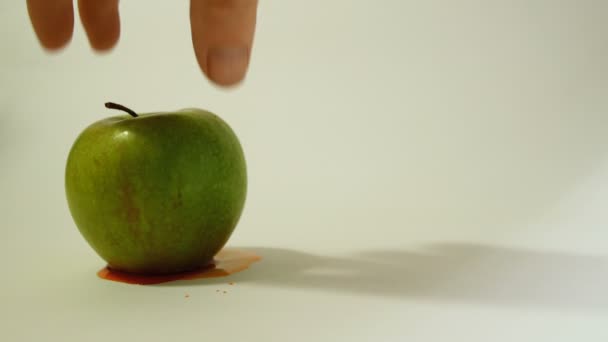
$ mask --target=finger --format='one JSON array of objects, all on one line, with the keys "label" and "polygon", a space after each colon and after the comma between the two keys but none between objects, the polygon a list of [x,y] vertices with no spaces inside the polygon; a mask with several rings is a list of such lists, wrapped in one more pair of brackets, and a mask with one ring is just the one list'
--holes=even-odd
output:
[{"label": "finger", "polygon": [[35,33],[41,45],[45,48],[51,50],[56,50],[62,48],[71,40],[74,24],[74,15],[73,11],[72,0],[27,0],[27,6],[30,19]]},{"label": "finger", "polygon": [[80,17],[91,47],[95,50],[102,51],[108,50],[114,47],[118,41],[120,34],[120,23],[118,7],[118,0],[79,0],[78,3]]},{"label": "finger", "polygon": [[256,22],[258,0],[191,0],[190,13],[193,45],[196,57],[200,67],[210,80],[221,86],[233,85],[243,80],[248,69]]}]

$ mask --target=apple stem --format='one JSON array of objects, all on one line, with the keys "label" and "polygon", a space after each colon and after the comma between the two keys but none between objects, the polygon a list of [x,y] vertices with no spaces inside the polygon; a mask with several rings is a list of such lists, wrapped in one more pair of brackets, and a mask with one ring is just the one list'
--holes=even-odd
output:
[{"label": "apple stem", "polygon": [[106,104],[105,102],[105,107],[111,109],[121,110],[128,113],[129,114],[133,117],[135,118],[139,116],[132,110],[122,105],[111,102],[107,102]]}]

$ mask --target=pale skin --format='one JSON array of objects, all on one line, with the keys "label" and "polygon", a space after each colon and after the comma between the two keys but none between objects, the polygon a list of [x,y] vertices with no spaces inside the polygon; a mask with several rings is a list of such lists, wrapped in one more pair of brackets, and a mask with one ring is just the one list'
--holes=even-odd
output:
[{"label": "pale skin", "polygon": [[[244,79],[248,69],[255,29],[258,0],[190,0],[190,19],[194,52],[199,65],[204,74],[211,82],[224,87],[236,85]],[[72,0],[27,0],[27,7],[34,31],[42,47],[50,51],[56,51],[66,47],[71,40],[74,28],[75,6]],[[116,45],[120,36],[119,0],[77,0],[77,11],[88,38],[91,48],[100,52],[111,51]]]}]

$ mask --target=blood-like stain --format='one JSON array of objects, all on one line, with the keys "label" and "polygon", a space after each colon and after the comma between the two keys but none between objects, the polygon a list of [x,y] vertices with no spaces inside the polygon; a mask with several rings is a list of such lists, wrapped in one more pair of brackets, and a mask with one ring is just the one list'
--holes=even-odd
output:
[{"label": "blood-like stain", "polygon": [[216,255],[212,263],[200,269],[182,273],[166,275],[149,275],[135,274],[114,270],[108,267],[102,269],[96,274],[101,278],[107,280],[131,284],[144,285],[149,285],[181,280],[191,280],[205,278],[211,278],[224,277],[246,270],[254,263],[262,259],[260,256],[250,251],[232,248],[225,248]]}]

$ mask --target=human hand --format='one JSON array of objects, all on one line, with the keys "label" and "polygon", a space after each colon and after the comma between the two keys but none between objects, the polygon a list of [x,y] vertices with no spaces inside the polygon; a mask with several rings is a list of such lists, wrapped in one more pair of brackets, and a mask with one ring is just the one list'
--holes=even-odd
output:
[{"label": "human hand", "polygon": [[[230,86],[239,83],[244,77],[248,69],[256,22],[258,0],[190,0],[190,15],[193,47],[200,68],[211,81],[221,86]],[[27,6],[33,28],[42,46],[51,51],[65,47],[71,39],[74,27],[74,15],[73,0],[27,0]],[[112,49],[119,40],[120,28],[118,5],[119,0],[78,0],[79,15],[91,46],[95,51],[107,51]]]}]

